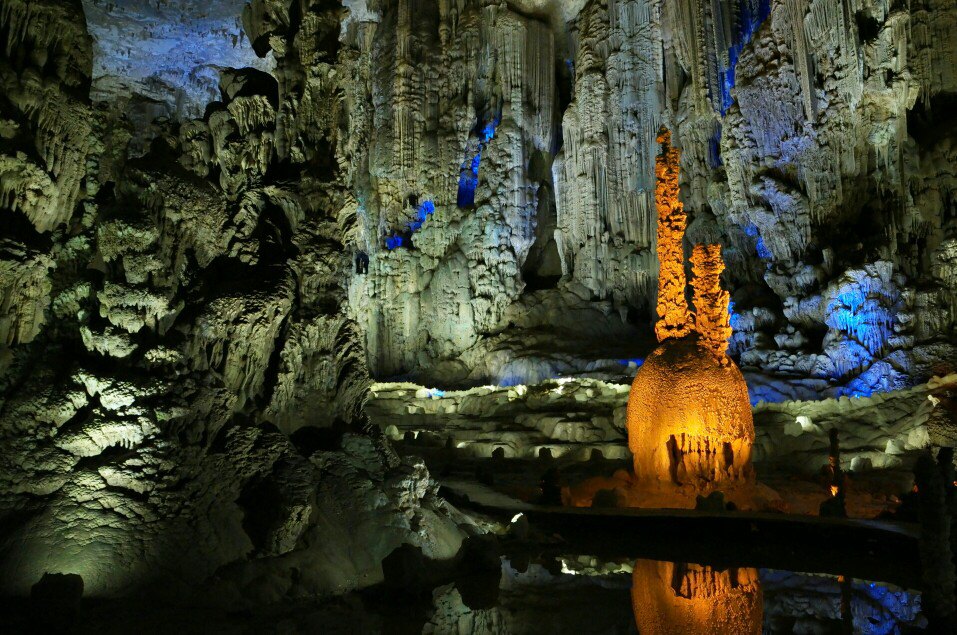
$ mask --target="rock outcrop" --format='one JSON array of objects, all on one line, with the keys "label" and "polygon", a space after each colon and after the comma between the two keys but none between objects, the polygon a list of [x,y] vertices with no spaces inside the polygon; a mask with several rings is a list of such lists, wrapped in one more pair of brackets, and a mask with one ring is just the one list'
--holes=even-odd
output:
[{"label": "rock outcrop", "polygon": [[[3,1],[0,6],[6,48],[0,66],[6,96],[1,102],[4,236],[0,251],[0,593],[25,594],[46,573],[78,574],[88,596],[146,593],[180,597],[204,589],[205,600],[270,602],[291,597],[317,597],[369,585],[382,579],[381,560],[402,543],[416,544],[431,559],[454,557],[466,531],[479,531],[441,499],[422,461],[398,458],[376,429],[366,426],[362,406],[370,382],[362,337],[347,313],[345,281],[351,263],[344,254],[350,202],[337,163],[327,163],[318,138],[335,148],[340,130],[323,114],[338,109],[343,95],[335,80],[325,84],[335,58],[323,43],[339,36],[340,14],[320,7],[273,39],[289,43],[290,58],[277,55],[281,80],[247,69],[224,73],[218,84],[222,100],[207,107],[204,118],[163,127],[145,156],[128,151],[139,125],[88,99],[93,50],[79,3]],[[280,9],[270,2],[263,15]]]}]

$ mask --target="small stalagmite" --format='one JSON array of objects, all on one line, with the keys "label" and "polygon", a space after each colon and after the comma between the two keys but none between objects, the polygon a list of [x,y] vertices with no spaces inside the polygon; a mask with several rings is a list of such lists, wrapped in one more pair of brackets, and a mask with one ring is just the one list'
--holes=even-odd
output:
[{"label": "small stalagmite", "polygon": [[634,460],[636,482],[645,506],[693,507],[697,498],[719,490],[738,505],[749,506],[754,476],[751,460],[754,428],[747,386],[742,374],[726,353],[729,334],[728,292],[721,290],[719,276],[724,267],[719,245],[696,245],[692,258],[695,313],[689,312],[684,293],[685,280],[681,245],[687,220],[676,190],[679,153],[669,145],[670,136],[665,130],[659,137],[664,150],[657,160],[658,250],[660,261],[657,336],[660,344],[641,367],[632,384],[627,411],[628,441]]},{"label": "small stalagmite", "polygon": [[691,260],[694,277],[693,282],[695,312],[694,323],[700,342],[712,352],[715,357],[722,361],[729,361],[726,354],[728,340],[732,334],[729,311],[730,294],[720,287],[720,275],[725,266],[721,256],[721,246],[716,244],[709,245],[699,244],[694,247]]}]

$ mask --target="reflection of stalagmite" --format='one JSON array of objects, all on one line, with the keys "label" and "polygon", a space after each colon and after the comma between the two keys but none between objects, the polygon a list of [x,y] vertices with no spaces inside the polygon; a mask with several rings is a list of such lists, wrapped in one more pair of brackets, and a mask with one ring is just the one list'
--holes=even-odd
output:
[{"label": "reflection of stalagmite", "polygon": [[761,633],[763,613],[762,594],[757,570],[746,568],[718,571],[707,566],[646,560],[638,560],[634,565],[631,597],[636,624],[641,635],[707,633],[718,635],[744,635],[750,633]]},{"label": "reflection of stalagmite", "polygon": [[664,149],[658,160],[658,250],[660,262],[657,335],[661,345],[648,357],[633,381],[627,412],[629,447],[633,454],[636,479],[647,506],[694,506],[696,496],[719,490],[739,505],[750,506],[750,485],[754,482],[750,451],[755,437],[747,385],[739,369],[725,354],[729,335],[728,294],[720,288],[720,274],[724,267],[719,245],[697,245],[693,256],[696,315],[690,314],[685,298],[685,278],[681,247],[687,219],[678,198],[678,151],[669,146],[670,135],[665,131],[659,137]]}]

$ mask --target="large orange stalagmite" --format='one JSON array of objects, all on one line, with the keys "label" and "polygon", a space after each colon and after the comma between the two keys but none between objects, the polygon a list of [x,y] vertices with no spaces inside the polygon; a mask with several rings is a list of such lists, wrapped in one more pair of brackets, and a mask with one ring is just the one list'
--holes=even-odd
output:
[{"label": "large orange stalagmite", "polygon": [[734,635],[761,634],[763,618],[763,597],[757,570],[744,568],[720,571],[702,565],[640,560],[634,564],[631,597],[636,624],[641,635],[681,635],[695,633],[709,633],[717,635]]},{"label": "large orange stalagmite", "polygon": [[[720,274],[724,267],[718,245],[697,245],[693,255],[696,314],[692,317],[684,296],[684,265],[680,257],[685,221],[674,222],[677,193],[677,151],[670,147],[668,133],[662,133],[663,152],[659,159],[659,196],[675,198],[659,202],[658,248],[660,259],[657,336],[662,344],[647,358],[633,381],[627,408],[628,443],[634,459],[635,481],[642,506],[694,507],[697,496],[719,491],[740,507],[751,507],[754,474],[751,462],[754,428],[747,386],[742,374],[726,353],[729,334],[728,294],[720,288]],[[681,286],[680,294],[676,287],[676,278]],[[663,175],[669,182],[662,186]]]}]

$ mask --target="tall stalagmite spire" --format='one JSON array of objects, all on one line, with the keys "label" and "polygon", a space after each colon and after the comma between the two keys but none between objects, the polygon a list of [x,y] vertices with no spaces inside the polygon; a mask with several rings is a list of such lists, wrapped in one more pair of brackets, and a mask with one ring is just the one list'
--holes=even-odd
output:
[{"label": "tall stalagmite spire", "polygon": [[659,342],[672,338],[682,338],[691,332],[692,319],[685,297],[686,278],[684,267],[684,257],[682,244],[687,224],[687,216],[679,199],[680,151],[670,145],[670,131],[662,127],[657,138],[662,147],[662,152],[656,157],[656,206],[658,215],[657,232],[657,252],[659,263],[657,309],[659,319],[654,327]]},{"label": "tall stalagmite spire", "polygon": [[721,254],[721,244],[699,244],[694,247],[691,259],[693,270],[692,286],[694,290],[695,322],[694,330],[699,334],[700,342],[721,359],[725,358],[728,340],[733,332],[730,326],[729,304],[730,294],[721,288],[720,275],[725,267]]}]

